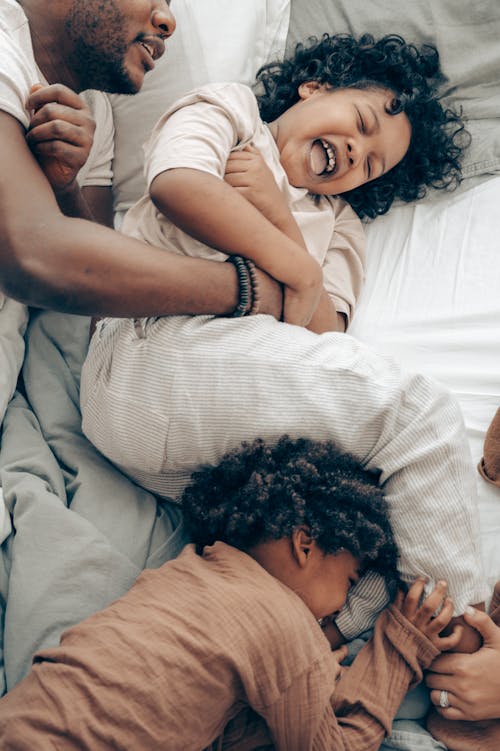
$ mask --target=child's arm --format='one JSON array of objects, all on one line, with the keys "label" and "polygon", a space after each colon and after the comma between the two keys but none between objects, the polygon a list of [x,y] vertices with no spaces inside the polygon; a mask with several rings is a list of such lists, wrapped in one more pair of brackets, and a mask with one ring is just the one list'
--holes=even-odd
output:
[{"label": "child's arm", "polygon": [[[377,749],[386,734],[390,734],[393,719],[407,690],[422,681],[423,669],[429,666],[440,651],[454,648],[460,637],[460,629],[456,629],[450,636],[440,637],[441,633],[450,621],[453,611],[452,601],[446,597],[446,585],[441,581],[419,607],[426,581],[422,579],[416,581],[404,598],[401,592],[395,604],[383,612],[376,624],[373,637],[361,651],[352,664],[343,674],[333,697],[333,706],[344,743],[339,748],[346,749]],[[440,609],[439,614],[434,618],[434,613]]]},{"label": "child's arm", "polygon": [[177,168],[160,173],[153,181],[150,187],[151,198],[159,210],[179,227],[195,238],[223,252],[230,254],[238,254],[251,259],[274,278],[286,285],[284,307],[284,320],[299,325],[306,325],[310,320],[316,308],[322,287],[322,272],[317,262],[305,252],[302,246],[276,227],[226,182],[208,173],[193,169]]},{"label": "child's arm", "polygon": [[[345,331],[351,306],[359,294],[359,288],[364,272],[364,234],[359,221],[350,208],[346,211],[344,202],[339,201],[334,204],[335,218],[335,231],[332,240],[332,248],[328,251],[323,270],[324,287],[314,314],[307,328],[317,333],[329,331]],[[253,146],[247,146],[243,150],[232,152],[226,164],[225,181],[235,188],[270,221],[292,239],[299,243],[308,252],[302,233],[291,211],[284,195],[279,188],[271,171],[259,151]],[[336,303],[341,309],[337,310]]]},{"label": "child's arm", "polygon": [[[333,653],[331,662],[319,665],[291,687],[282,699],[263,713],[270,730],[276,748],[282,751],[326,751],[334,748],[340,751],[377,751],[385,735],[390,732],[392,721],[409,687],[422,679],[422,670],[428,667],[441,650],[453,647],[459,637],[458,632],[442,639],[439,634],[450,620],[453,610],[451,601],[445,597],[446,586],[440,583],[419,608],[418,604],[426,583],[420,579],[412,587],[405,598],[400,597],[396,605],[383,612],[376,625],[373,637],[361,651],[350,668],[344,671],[330,696],[325,696],[324,689],[328,679],[324,674],[325,667],[330,671],[330,688],[337,677],[336,657]],[[432,616],[442,603],[442,610],[436,618]]]}]

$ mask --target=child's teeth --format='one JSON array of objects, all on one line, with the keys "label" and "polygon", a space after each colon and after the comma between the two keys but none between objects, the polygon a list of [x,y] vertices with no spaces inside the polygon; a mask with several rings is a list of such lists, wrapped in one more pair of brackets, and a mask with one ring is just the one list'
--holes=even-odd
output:
[{"label": "child's teeth", "polygon": [[325,171],[330,173],[335,168],[336,160],[334,151],[331,145],[326,141],[325,142],[322,138],[321,142],[324,149],[327,155],[328,161]]}]

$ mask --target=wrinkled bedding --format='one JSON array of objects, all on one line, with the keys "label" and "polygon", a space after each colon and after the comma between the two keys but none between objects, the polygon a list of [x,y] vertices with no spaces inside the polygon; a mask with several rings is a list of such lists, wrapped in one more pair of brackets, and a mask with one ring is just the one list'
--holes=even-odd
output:
[{"label": "wrinkled bedding", "polygon": [[[398,31],[431,41],[437,34],[448,79],[444,93],[467,110],[474,121],[475,140],[466,162],[466,173],[472,176],[455,195],[434,195],[417,206],[398,206],[368,227],[367,280],[350,333],[375,348],[398,358],[405,366],[435,378],[453,391],[462,407],[473,458],[479,461],[485,431],[500,401],[500,177],[487,177],[500,174],[498,120],[500,93],[498,32],[500,19],[497,0],[471,5],[472,19],[456,13],[454,0],[436,4],[426,0],[383,0],[368,4],[361,0],[331,3],[323,0],[293,0],[288,45],[318,31]],[[161,502],[131,482],[101,457],[81,434],[78,391],[80,367],[87,347],[89,320],[84,318],[44,312],[32,315],[27,334],[23,377],[26,394],[17,393],[6,412],[0,446],[0,485],[6,508],[12,515],[12,530],[0,496],[0,607],[4,625],[0,690],[10,690],[28,670],[34,650],[57,643],[62,630],[126,592],[142,568],[157,566],[181,549],[184,539],[182,527],[172,535],[178,519],[178,508]],[[500,493],[477,475],[484,561],[491,586],[500,576]],[[23,356],[22,336],[27,325],[23,307],[0,296],[0,306],[12,308],[17,335],[15,348],[2,349],[6,333],[0,329],[0,416],[12,393],[4,387],[6,370],[15,371]],[[140,125],[152,99],[157,100],[159,79],[152,80],[144,95],[114,102],[115,117],[130,128],[116,147],[123,156],[140,147],[128,141],[134,133],[132,107]],[[427,748],[425,732],[411,722],[411,714],[396,725],[396,733],[384,748],[404,749]],[[209,61],[214,39],[202,27],[194,28],[196,0],[183,3],[189,35],[198,34],[196,43]],[[117,170],[117,208],[125,208],[134,192],[126,168]],[[276,16],[282,25],[289,9],[287,0],[275,0]],[[221,56],[216,78],[221,78],[225,60]],[[257,21],[241,28],[258,30],[261,17]],[[241,4],[254,14],[254,0]],[[217,44],[222,44],[225,29],[221,26]],[[190,37],[177,41],[187,49]],[[264,51],[258,47],[258,60],[265,59]],[[241,42],[242,60],[248,48]]]},{"label": "wrinkled bedding", "polygon": [[177,522],[178,509],[158,504],[154,498],[127,479],[96,452],[81,433],[78,389],[80,366],[87,347],[89,319],[44,311],[32,320],[27,337],[24,380],[32,410],[19,393],[9,405],[4,423],[0,456],[0,480],[6,505],[12,516],[14,531],[3,544],[0,565],[0,580],[4,612],[4,686],[8,691],[28,671],[35,649],[58,642],[61,630],[104,606],[127,590],[144,567],[157,567],[182,548],[182,527],[172,536],[172,521]]}]

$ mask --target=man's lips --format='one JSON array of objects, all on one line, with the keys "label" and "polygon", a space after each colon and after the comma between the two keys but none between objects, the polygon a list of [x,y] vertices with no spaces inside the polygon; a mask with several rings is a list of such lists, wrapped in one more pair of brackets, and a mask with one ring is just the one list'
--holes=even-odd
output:
[{"label": "man's lips", "polygon": [[162,38],[153,36],[149,37],[144,37],[137,40],[137,43],[142,50],[148,64],[149,69],[154,67],[154,62],[162,56],[165,50],[165,44]]}]

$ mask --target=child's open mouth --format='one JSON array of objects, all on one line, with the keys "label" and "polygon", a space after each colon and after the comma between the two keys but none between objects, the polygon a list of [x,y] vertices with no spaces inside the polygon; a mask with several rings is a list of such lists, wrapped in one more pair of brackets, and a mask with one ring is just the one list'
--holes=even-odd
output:
[{"label": "child's open mouth", "polygon": [[314,173],[319,176],[331,175],[335,170],[336,164],[336,154],[334,146],[324,139],[318,139],[313,142],[311,150],[311,166]]}]

